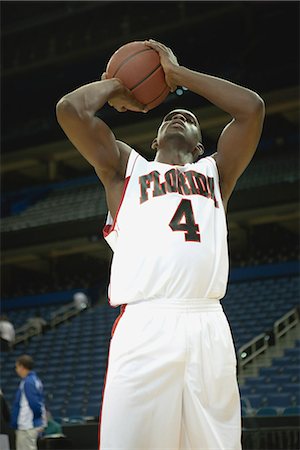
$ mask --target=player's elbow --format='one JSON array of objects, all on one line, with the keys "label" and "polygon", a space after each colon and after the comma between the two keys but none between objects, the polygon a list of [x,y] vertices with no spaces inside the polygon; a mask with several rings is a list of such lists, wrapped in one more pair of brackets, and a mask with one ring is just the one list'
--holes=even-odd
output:
[{"label": "player's elbow", "polygon": [[259,117],[263,119],[265,115],[265,104],[263,100],[257,93],[253,92],[252,91],[250,97],[249,95],[249,100],[247,103],[247,111],[249,115]]},{"label": "player's elbow", "polygon": [[56,115],[58,123],[61,125],[70,120],[70,119],[75,120],[81,120],[85,119],[86,113],[85,115],[85,111],[78,109],[77,105],[70,99],[68,95],[66,95],[60,99],[56,105]]},{"label": "player's elbow", "polygon": [[72,104],[67,98],[68,97],[62,97],[58,102],[56,105],[56,115],[57,119],[60,124],[63,123],[66,117],[72,115],[70,114],[74,114],[74,108]]}]

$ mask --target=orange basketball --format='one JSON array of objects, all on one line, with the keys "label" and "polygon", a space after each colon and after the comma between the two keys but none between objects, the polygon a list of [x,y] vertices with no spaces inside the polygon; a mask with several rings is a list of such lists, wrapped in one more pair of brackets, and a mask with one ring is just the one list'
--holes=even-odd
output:
[{"label": "orange basketball", "polygon": [[169,93],[169,88],[166,83],[163,69],[160,63],[160,59],[158,53],[151,48],[146,46],[142,41],[135,41],[127,44],[121,47],[113,54],[108,63],[106,68],[107,78],[119,78],[127,88],[131,90],[137,100],[148,107],[148,109],[152,109],[162,103]]}]

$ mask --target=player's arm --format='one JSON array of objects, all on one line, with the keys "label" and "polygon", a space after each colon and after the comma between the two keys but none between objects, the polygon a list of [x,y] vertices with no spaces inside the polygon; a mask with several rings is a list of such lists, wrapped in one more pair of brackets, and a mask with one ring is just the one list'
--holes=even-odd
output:
[{"label": "player's arm", "polygon": [[263,101],[255,92],[225,80],[190,70],[180,66],[174,73],[174,79],[179,85],[183,85],[192,91],[204,97],[217,106],[231,115],[232,119],[225,127],[222,132],[218,141],[217,148],[216,159],[220,176],[220,180],[222,188],[223,200],[227,202],[239,177],[245,170],[252,158],[256,150],[262,131],[265,110]]},{"label": "player's arm", "polygon": [[224,128],[219,139],[215,157],[220,175],[220,179],[222,188],[223,199],[226,203],[233,190],[237,180],[243,172],[251,160],[257,147],[261,135],[265,111],[263,100],[255,92],[225,80],[212,76],[193,71],[179,65],[176,58],[171,50],[159,43],[154,43],[150,40],[149,44],[159,52],[161,60],[166,76],[166,81],[173,90],[178,85],[183,85],[193,92],[202,96],[218,107],[230,114],[232,118],[231,122]]},{"label": "player's arm", "polygon": [[119,112],[123,112],[127,110],[142,111],[144,106],[139,103],[125,86],[117,79],[109,79],[95,82],[85,85],[66,95],[57,103],[56,110],[57,119],[60,125],[69,139],[84,157],[95,169],[97,174],[104,184],[118,176],[124,177],[125,170],[130,150],[127,145],[116,140],[114,134],[106,124],[94,114],[101,109],[107,101],[113,102],[114,106]]}]

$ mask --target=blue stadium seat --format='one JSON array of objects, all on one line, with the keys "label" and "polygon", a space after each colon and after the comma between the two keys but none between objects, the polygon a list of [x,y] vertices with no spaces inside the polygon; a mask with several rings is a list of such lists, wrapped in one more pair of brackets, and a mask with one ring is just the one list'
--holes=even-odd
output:
[{"label": "blue stadium seat", "polygon": [[293,407],[286,407],[283,412],[283,415],[286,416],[300,416],[300,406],[295,406]]},{"label": "blue stadium seat", "polygon": [[75,379],[72,383],[72,388],[81,389],[86,386],[90,384],[87,381],[87,379],[81,378],[79,379]]},{"label": "blue stadium seat", "polygon": [[246,378],[246,385],[248,385],[254,387],[259,386],[265,383],[265,376],[258,376],[256,377],[252,377]]},{"label": "blue stadium seat", "polygon": [[283,392],[289,393],[293,395],[294,393],[295,395],[300,392],[300,383],[298,383],[294,382],[296,383],[286,383],[281,386]]},{"label": "blue stadium seat", "polygon": [[101,405],[99,403],[97,404],[88,404],[88,405],[85,410],[85,416],[90,416],[99,417],[101,409]]},{"label": "blue stadium seat", "polygon": [[264,396],[270,393],[272,394],[273,393],[279,392],[279,385],[274,383],[264,383],[264,384],[256,386],[256,391],[255,393],[259,394],[262,396]]},{"label": "blue stadium seat", "polygon": [[278,393],[274,394],[267,394],[266,397],[267,406],[275,407],[279,407],[284,408],[290,406],[292,406],[291,401],[291,395],[287,393]]},{"label": "blue stadium seat", "polygon": [[280,374],[283,372],[283,368],[281,366],[279,367],[275,366],[272,366],[268,367],[261,367],[259,371],[260,376],[267,377],[272,377]]},{"label": "blue stadium seat", "polygon": [[272,361],[272,366],[275,367],[285,367],[291,364],[291,358],[290,360],[289,356],[281,356],[283,357],[273,358]]},{"label": "blue stadium seat", "polygon": [[245,399],[246,401],[247,399],[249,403],[251,408],[253,408],[257,409],[263,406],[264,406],[264,404],[262,396],[259,394],[249,394]]},{"label": "blue stadium seat", "polygon": [[61,410],[62,410],[61,406],[52,406],[48,408],[54,418],[60,417],[61,415]]},{"label": "blue stadium seat", "polygon": [[277,416],[278,414],[277,410],[276,408],[268,407],[261,407],[263,408],[259,408],[256,413],[256,416],[262,416],[266,417],[271,416]]},{"label": "blue stadium seat", "polygon": [[270,382],[272,383],[276,383],[280,385],[287,383],[289,383],[293,381],[293,377],[291,375],[287,374],[277,374],[270,376]]},{"label": "blue stadium seat", "polygon": [[255,387],[249,385],[245,385],[240,387],[240,393],[242,397],[245,396],[249,395],[250,394],[256,393],[256,391]]},{"label": "blue stadium seat", "polygon": [[62,409],[63,415],[63,417],[77,416],[81,416],[82,414],[82,405],[74,405],[73,403]]}]

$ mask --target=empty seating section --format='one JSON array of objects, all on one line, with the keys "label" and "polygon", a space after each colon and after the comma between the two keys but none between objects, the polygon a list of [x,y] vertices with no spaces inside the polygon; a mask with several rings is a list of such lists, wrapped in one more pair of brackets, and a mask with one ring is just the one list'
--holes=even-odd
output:
[{"label": "empty seating section", "polygon": [[[52,189],[46,197],[19,213],[2,219],[2,231],[6,232],[56,223],[60,223],[65,222],[98,216],[106,213],[106,207],[104,191],[100,183],[91,180],[89,185],[86,179],[82,180],[83,185],[80,185],[80,179],[75,186],[58,187],[53,185]],[[279,156],[271,160],[254,160],[237,183],[236,190],[242,190],[262,186],[277,184],[284,182],[294,182],[299,179],[298,163],[296,157],[292,154]]]},{"label": "empty seating section", "polygon": [[104,192],[100,184],[94,184],[53,190],[47,197],[31,206],[17,215],[7,217],[2,220],[2,232],[12,231],[58,223],[90,218],[105,214],[107,208],[106,207]]},{"label": "empty seating section", "polygon": [[284,182],[294,182],[299,179],[299,169],[297,160],[293,154],[287,155],[277,156],[273,159],[263,160],[255,160],[255,158],[237,183],[236,190],[249,189],[255,187],[277,184]]},{"label": "empty seating section", "polygon": [[239,348],[254,337],[272,328],[275,321],[290,310],[298,305],[299,297],[299,276],[291,276],[289,277],[264,279],[237,283],[230,283],[227,294],[223,301],[223,307],[231,325],[236,348]]},{"label": "empty seating section", "polygon": [[283,357],[273,358],[271,366],[261,368],[257,377],[252,377],[246,378],[246,382],[240,389],[242,400],[242,406],[244,414],[253,413],[254,409],[257,415],[277,415],[282,414],[286,415],[299,414],[300,410],[300,340],[297,340],[295,347],[285,349]]},{"label": "empty seating section", "polygon": [[[13,352],[1,355],[1,385],[8,402],[12,403],[19,380],[14,370],[15,357],[25,352],[34,356],[36,363],[36,370],[44,383],[47,406],[55,417],[85,416],[98,416],[100,408],[112,325],[119,312],[119,308],[112,308],[106,304],[96,306],[85,311],[68,322],[49,330],[43,335],[33,337],[26,346],[22,344],[18,345]],[[299,277],[294,276],[287,277],[232,283],[223,302],[224,309],[229,319],[237,348],[260,333],[272,328],[275,321],[288,311],[297,305]],[[293,408],[300,406],[299,363],[300,342],[295,348],[287,350],[282,358],[275,358],[271,367],[260,368],[259,377],[247,378],[245,385],[241,387],[242,403],[244,414],[254,410],[260,414],[268,412],[272,415],[272,407],[277,412],[292,414]],[[21,311],[9,315],[18,322],[17,316]],[[52,305],[48,311],[49,316],[53,309]]]}]

